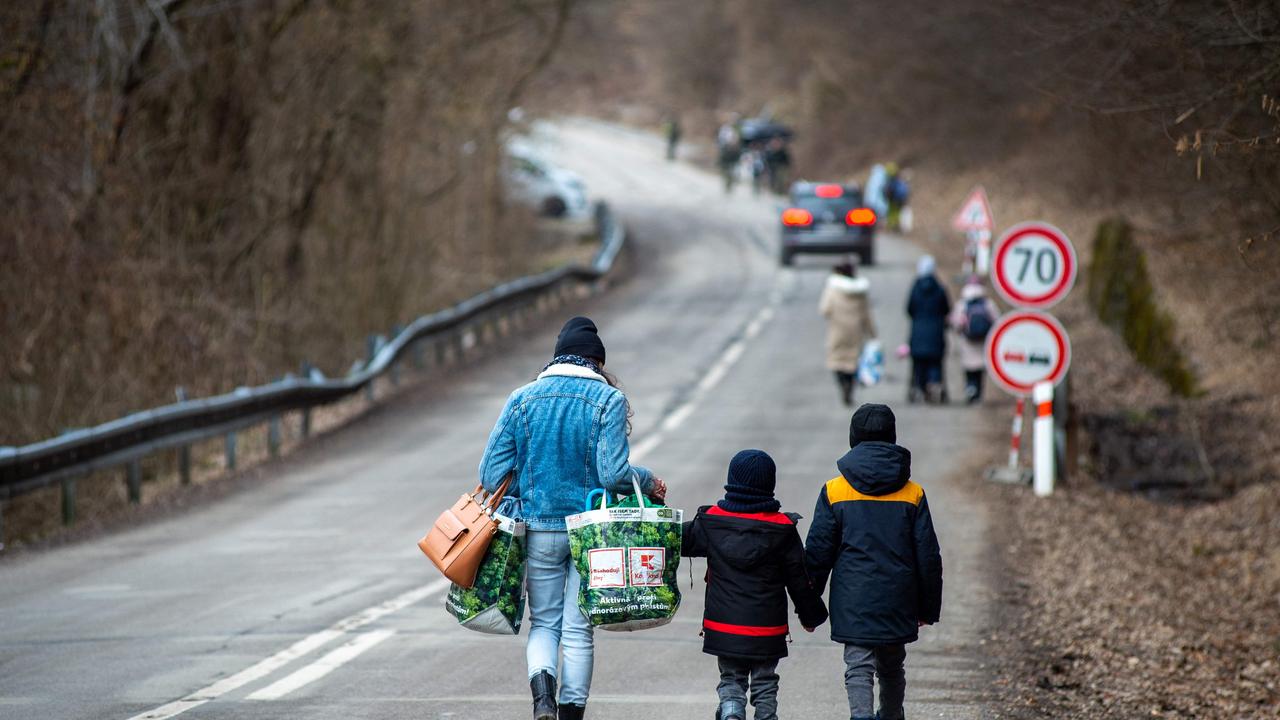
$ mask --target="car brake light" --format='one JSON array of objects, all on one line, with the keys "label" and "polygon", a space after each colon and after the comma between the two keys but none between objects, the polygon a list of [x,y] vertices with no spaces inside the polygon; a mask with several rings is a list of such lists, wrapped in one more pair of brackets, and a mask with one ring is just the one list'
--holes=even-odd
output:
[{"label": "car brake light", "polygon": [[873,210],[866,208],[856,208],[849,211],[846,216],[846,224],[854,226],[866,226],[873,225],[876,221],[876,216]]},{"label": "car brake light", "polygon": [[814,191],[816,196],[820,198],[838,198],[844,195],[844,191],[843,187],[837,184],[823,184],[816,186]]},{"label": "car brake light", "polygon": [[813,217],[810,211],[800,208],[788,208],[782,214],[782,221],[783,225],[792,227],[799,226],[806,226],[811,225],[813,221]]}]

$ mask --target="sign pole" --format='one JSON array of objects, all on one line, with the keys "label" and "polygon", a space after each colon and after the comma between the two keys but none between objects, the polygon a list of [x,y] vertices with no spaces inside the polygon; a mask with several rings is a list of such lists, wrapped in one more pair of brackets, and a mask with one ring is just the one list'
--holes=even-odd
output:
[{"label": "sign pole", "polygon": [[1015,399],[1015,411],[1012,424],[1011,433],[1011,443],[1009,455],[1009,469],[1015,471],[1019,468],[1021,438],[1023,433],[1023,420],[1025,408],[1025,400],[1022,396]]},{"label": "sign pole", "polygon": [[976,272],[981,275],[987,275],[990,271],[991,249],[991,230],[978,230],[977,235],[976,262]]},{"label": "sign pole", "polygon": [[1050,382],[1040,382],[1035,385],[1033,392],[1033,399],[1036,409],[1033,432],[1034,472],[1033,489],[1036,496],[1045,497],[1052,494],[1055,481],[1055,446],[1053,412],[1053,403],[1054,385]]}]

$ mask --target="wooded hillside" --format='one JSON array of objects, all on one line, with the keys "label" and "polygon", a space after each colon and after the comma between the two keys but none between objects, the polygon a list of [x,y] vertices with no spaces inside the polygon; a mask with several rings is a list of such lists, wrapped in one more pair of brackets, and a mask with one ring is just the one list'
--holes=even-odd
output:
[{"label": "wooded hillside", "polygon": [[0,7],[0,203],[5,209],[0,240],[0,444],[18,444],[172,399],[175,385],[197,395],[265,381],[312,360],[330,374],[343,373],[362,352],[364,334],[379,331],[526,269],[524,211],[504,207],[498,188],[499,133],[533,77],[557,46],[569,1],[359,2],[348,0],[29,0]]}]

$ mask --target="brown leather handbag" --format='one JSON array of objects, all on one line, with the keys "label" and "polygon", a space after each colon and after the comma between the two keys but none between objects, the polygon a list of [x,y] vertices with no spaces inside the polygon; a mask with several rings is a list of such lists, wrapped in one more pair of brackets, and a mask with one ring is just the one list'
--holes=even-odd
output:
[{"label": "brown leather handbag", "polygon": [[509,488],[513,477],[509,474],[493,494],[486,494],[480,485],[472,493],[462,495],[456,503],[437,518],[433,526],[418,543],[419,548],[448,579],[465,588],[472,588],[480,565],[498,527],[492,515]]}]

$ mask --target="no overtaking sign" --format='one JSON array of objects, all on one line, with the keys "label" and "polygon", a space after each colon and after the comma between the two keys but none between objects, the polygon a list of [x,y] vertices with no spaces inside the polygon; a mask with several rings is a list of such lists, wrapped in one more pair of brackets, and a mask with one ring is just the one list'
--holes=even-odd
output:
[{"label": "no overtaking sign", "polygon": [[1019,310],[1003,315],[987,336],[984,354],[991,376],[1003,389],[1016,396],[1028,396],[1036,384],[1042,382],[1059,383],[1065,375],[1070,365],[1071,351],[1066,331],[1056,319],[1047,313],[1027,310]]}]

